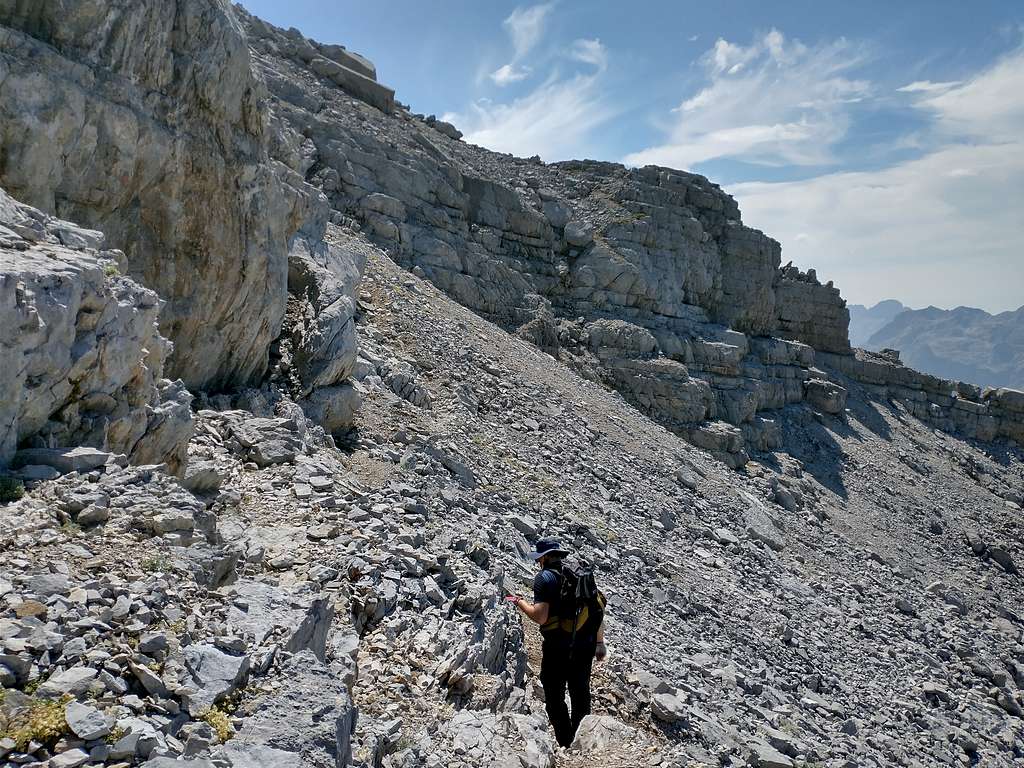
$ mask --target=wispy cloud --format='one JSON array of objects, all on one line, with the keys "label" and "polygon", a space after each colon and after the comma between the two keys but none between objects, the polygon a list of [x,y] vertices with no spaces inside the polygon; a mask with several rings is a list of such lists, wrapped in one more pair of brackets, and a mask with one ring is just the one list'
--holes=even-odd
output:
[{"label": "wispy cloud", "polygon": [[934,82],[927,80],[915,81],[906,85],[896,89],[897,92],[910,93],[932,93],[943,92],[960,85],[960,81],[942,82]]},{"label": "wispy cloud", "polygon": [[603,44],[597,39],[578,39],[572,42],[569,52],[570,58],[584,63],[593,65],[599,70],[604,70],[607,65],[607,51]]},{"label": "wispy cloud", "polygon": [[512,64],[505,64],[490,74],[489,76],[492,81],[500,87],[523,80],[529,76],[531,72],[530,68],[524,66],[518,67]]},{"label": "wispy cloud", "polygon": [[745,47],[719,38],[700,60],[708,83],[672,111],[672,123],[664,142],[626,156],[625,162],[635,165],[655,164],[686,168],[714,158],[730,157],[767,165],[817,165],[832,162],[831,148],[848,133],[850,106],[871,94],[871,83],[849,76],[867,58],[863,49],[842,39],[811,48],[773,29]]},{"label": "wispy cloud", "polygon": [[524,80],[532,74],[532,68],[520,63],[538,44],[544,36],[547,20],[554,6],[554,2],[536,5],[517,7],[503,22],[503,26],[510,38],[513,48],[513,59],[490,73],[488,77],[496,86],[503,87]]},{"label": "wispy cloud", "polygon": [[935,114],[937,126],[945,135],[981,138],[993,142],[1020,142],[1024,133],[1024,47],[1003,58],[988,70],[958,86],[949,88],[937,93],[929,93],[916,106]]},{"label": "wispy cloud", "polygon": [[748,224],[765,229],[782,242],[784,258],[817,268],[822,277],[835,278],[847,297],[870,302],[894,296],[912,304],[954,306],[967,303],[995,311],[1014,309],[1024,302],[1024,270],[1021,263],[1021,245],[1024,241],[1024,186],[1024,51],[1019,50],[963,83],[945,83],[943,88],[915,88],[904,91],[918,96],[915,106],[930,118],[921,157],[875,171],[834,173],[799,182],[737,184],[729,191],[736,195]]},{"label": "wispy cloud", "polygon": [[463,131],[465,140],[495,150],[525,156],[539,155],[546,160],[564,159],[589,153],[593,131],[619,112],[608,100],[602,81],[609,64],[609,51],[599,39],[578,38],[534,59],[532,68],[518,62],[519,58],[540,45],[548,15],[555,4],[516,9],[503,23],[513,41],[516,59],[491,73],[489,77],[495,84],[502,86],[524,80],[541,66],[535,61],[546,62],[549,69],[546,79],[529,92],[510,101],[499,102],[489,99],[480,99],[461,112],[444,114],[444,119],[454,123]]},{"label": "wispy cloud", "polygon": [[513,44],[515,60],[520,60],[532,50],[540,40],[544,33],[546,21],[554,6],[553,2],[525,7],[518,7],[504,20],[503,25],[510,36]]},{"label": "wispy cloud", "polygon": [[496,103],[486,100],[477,101],[465,113],[444,115],[444,119],[456,123],[465,134],[465,140],[495,150],[523,156],[539,155],[546,160],[566,159],[586,153],[591,132],[614,116],[616,112],[603,98],[599,73],[589,75],[579,74],[566,78],[552,77],[528,94],[507,103]]}]

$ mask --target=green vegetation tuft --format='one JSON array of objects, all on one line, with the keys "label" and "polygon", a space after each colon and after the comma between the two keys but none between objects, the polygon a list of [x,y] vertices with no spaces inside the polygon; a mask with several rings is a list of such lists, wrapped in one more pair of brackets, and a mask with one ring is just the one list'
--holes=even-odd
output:
[{"label": "green vegetation tuft", "polygon": [[22,498],[24,494],[24,485],[19,479],[8,476],[0,476],[0,504],[4,504],[16,501]]},{"label": "green vegetation tuft", "polygon": [[140,563],[141,570],[149,573],[160,572],[168,572],[171,568],[171,563],[169,559],[161,555],[147,558]]},{"label": "green vegetation tuft", "polygon": [[24,752],[32,741],[44,744],[52,743],[69,732],[69,728],[65,718],[65,706],[73,697],[66,696],[58,700],[35,701],[27,708],[13,717],[9,722],[7,730],[2,734],[2,738],[9,738],[13,740],[18,751]]},{"label": "green vegetation tuft", "polygon": [[211,726],[217,738],[219,743],[223,743],[230,739],[234,734],[234,730],[230,722],[228,714],[220,707],[215,705],[203,713],[199,718]]}]

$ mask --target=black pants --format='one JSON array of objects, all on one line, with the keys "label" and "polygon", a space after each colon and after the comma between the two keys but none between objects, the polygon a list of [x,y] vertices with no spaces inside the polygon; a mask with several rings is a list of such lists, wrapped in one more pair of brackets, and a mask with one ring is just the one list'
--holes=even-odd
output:
[{"label": "black pants", "polygon": [[[566,645],[545,640],[544,645],[540,676],[545,696],[545,707],[559,745],[568,747],[572,742],[580,722],[590,713],[591,705],[590,678],[596,648],[593,644],[577,645],[571,652]],[[571,702],[571,716],[564,699],[567,687]]]}]

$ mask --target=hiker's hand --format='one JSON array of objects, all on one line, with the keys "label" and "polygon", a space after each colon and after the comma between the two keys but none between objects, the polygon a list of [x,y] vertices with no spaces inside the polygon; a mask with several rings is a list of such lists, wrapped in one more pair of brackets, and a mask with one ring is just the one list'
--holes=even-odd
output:
[{"label": "hiker's hand", "polygon": [[603,662],[607,657],[607,648],[604,642],[600,640],[596,646],[595,659],[599,662]]},{"label": "hiker's hand", "polygon": [[519,595],[507,595],[505,600],[517,606],[522,599]]}]

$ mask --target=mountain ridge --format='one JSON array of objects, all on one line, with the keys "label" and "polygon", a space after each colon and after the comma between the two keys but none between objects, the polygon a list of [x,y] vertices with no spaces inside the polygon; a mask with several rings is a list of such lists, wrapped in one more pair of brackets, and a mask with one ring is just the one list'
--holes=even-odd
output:
[{"label": "mountain ridge", "polygon": [[856,345],[874,351],[890,348],[898,349],[907,364],[919,370],[946,378],[966,381],[986,387],[1024,387],[1024,356],[1021,352],[1021,329],[1024,325],[1024,307],[995,314],[974,307],[960,306],[949,310],[931,306],[918,310],[907,308],[897,301],[891,300],[868,309],[857,305],[851,306],[851,340],[857,339]]}]

